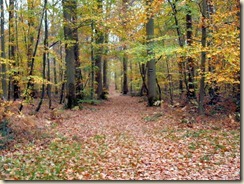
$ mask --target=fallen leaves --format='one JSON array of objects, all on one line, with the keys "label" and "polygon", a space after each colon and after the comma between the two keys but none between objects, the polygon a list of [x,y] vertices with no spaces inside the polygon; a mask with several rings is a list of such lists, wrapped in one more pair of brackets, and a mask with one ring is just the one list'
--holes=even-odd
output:
[{"label": "fallen leaves", "polygon": [[[15,150],[3,152],[3,156],[0,159],[0,178],[5,179],[28,180],[132,180],[240,180],[240,129],[231,129],[227,126],[221,126],[217,129],[212,128],[213,122],[205,123],[201,123],[201,118],[197,118],[197,122],[194,123],[194,127],[190,128],[186,126],[179,126],[180,120],[175,117],[173,110],[174,108],[164,111],[163,107],[147,108],[141,103],[137,103],[138,99],[125,96],[121,96],[115,95],[108,101],[98,104],[95,111],[90,108],[85,108],[81,111],[64,111],[63,116],[71,117],[62,119],[62,123],[53,126],[53,120],[48,115],[45,121],[41,115],[42,121],[48,125],[46,127],[52,136],[45,135],[49,141],[45,142],[41,139],[36,140],[31,144],[17,144]],[[230,123],[235,124],[230,117],[226,117],[230,119]]]}]

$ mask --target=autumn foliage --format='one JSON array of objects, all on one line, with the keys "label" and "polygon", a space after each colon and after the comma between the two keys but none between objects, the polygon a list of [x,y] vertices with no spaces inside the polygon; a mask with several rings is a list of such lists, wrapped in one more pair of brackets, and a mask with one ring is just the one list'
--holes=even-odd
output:
[{"label": "autumn foliage", "polygon": [[89,1],[59,0],[46,1],[34,0],[20,1],[12,0],[6,1],[0,0],[1,13],[0,100],[0,178],[4,180],[240,180],[240,36],[240,1],[232,0],[227,2],[215,0],[145,0],[141,1],[129,0],[93,0]]}]

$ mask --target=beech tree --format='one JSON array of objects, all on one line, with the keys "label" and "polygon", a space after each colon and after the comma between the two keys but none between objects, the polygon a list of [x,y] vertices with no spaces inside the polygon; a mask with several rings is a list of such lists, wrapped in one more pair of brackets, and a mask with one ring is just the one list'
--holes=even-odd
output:
[{"label": "beech tree", "polygon": [[3,92],[2,96],[6,101],[8,93],[7,86],[7,77],[6,70],[7,72],[6,64],[4,60],[6,56],[5,53],[5,41],[4,24],[5,24],[4,21],[5,21],[4,16],[4,9],[3,0],[0,0],[1,12],[1,56],[2,60],[1,69],[2,74],[1,76],[2,88]]},{"label": "beech tree", "polygon": [[75,66],[75,46],[74,42],[76,42],[74,35],[72,13],[74,13],[75,4],[75,0],[62,0],[63,9],[64,25],[63,24],[64,29],[65,45],[65,52],[66,72],[67,81],[66,84],[66,94],[67,102],[66,104],[69,109],[73,108],[77,103],[77,100],[75,92],[76,91],[75,84],[76,84],[75,75],[76,71]]},{"label": "beech tree", "polygon": [[200,86],[199,101],[199,113],[202,114],[204,113],[204,96],[205,90],[204,92],[205,82],[205,71],[206,55],[206,51],[204,50],[206,46],[207,32],[206,24],[207,12],[207,4],[206,0],[203,0],[202,3],[202,35],[201,42],[203,49],[203,51],[201,53],[201,62],[200,66],[201,72]]},{"label": "beech tree", "polygon": [[[95,80],[97,84],[96,90],[97,96],[98,99],[102,99],[103,88],[102,67],[102,57],[103,49],[102,45],[104,41],[104,36],[102,31],[98,28],[99,24],[99,22],[96,22],[95,27],[95,43],[97,44],[97,48],[95,50],[95,63],[96,69]],[[96,13],[102,13],[103,9],[103,0],[97,0],[97,8],[98,12]]]},{"label": "beech tree", "polygon": [[147,67],[148,71],[147,70],[148,80],[148,104],[149,106],[153,106],[155,101],[156,101],[156,69],[154,56],[153,47],[154,29],[154,19],[152,9],[152,4],[153,0],[146,1],[147,3],[148,8],[147,13],[147,18],[148,22],[146,24],[147,45],[147,53],[149,60],[147,63]]}]

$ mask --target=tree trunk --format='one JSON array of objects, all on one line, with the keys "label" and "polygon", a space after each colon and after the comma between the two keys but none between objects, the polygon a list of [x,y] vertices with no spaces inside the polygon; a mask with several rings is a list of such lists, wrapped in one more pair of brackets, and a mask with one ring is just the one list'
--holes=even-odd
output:
[{"label": "tree trunk", "polygon": [[[123,87],[122,85],[123,89],[122,90],[123,94],[127,94],[128,92],[128,79],[127,74],[128,70],[127,72],[128,66],[127,68],[128,62],[128,58],[126,54],[127,53],[124,53],[123,58]],[[124,47],[124,51],[126,48],[127,47]]]},{"label": "tree trunk", "polygon": [[[14,22],[15,24],[14,17],[14,5],[15,1],[14,0],[10,0],[9,3],[9,44],[10,42],[9,51],[9,59],[12,60],[13,60],[13,67],[14,67],[16,71],[17,66],[18,68],[18,63],[16,62],[15,53],[16,48],[15,47],[15,33]],[[10,77],[10,86],[11,84],[13,88],[13,99],[15,100],[19,98],[19,89],[18,82],[19,84],[18,77],[18,72],[15,71]],[[9,97],[11,96],[9,93]],[[12,84],[11,83],[12,81]],[[10,94],[10,91],[9,92]]]},{"label": "tree trunk", "polygon": [[59,52],[60,56],[60,59],[62,63],[60,66],[59,72],[61,73],[59,73],[60,77],[60,81],[62,81],[60,92],[60,102],[59,102],[60,104],[64,103],[64,98],[65,100],[64,96],[65,90],[65,71],[62,65],[63,65],[63,51],[62,53],[63,48],[61,44],[60,46]]},{"label": "tree trunk", "polygon": [[94,97],[95,84],[95,66],[94,51],[94,45],[93,47],[94,41],[94,23],[92,20],[91,27],[91,98],[93,101]]},{"label": "tree trunk", "polygon": [[[49,35],[48,28],[48,18],[47,9],[45,9],[45,21],[44,19],[45,25],[45,32],[44,45],[46,58],[45,57],[47,64],[47,79],[49,83],[47,85],[47,94],[49,102],[49,109],[51,109],[52,104],[51,93],[52,87],[50,83],[51,83],[51,69],[50,64],[49,53],[48,36]],[[47,0],[45,0],[45,7],[47,3]]]},{"label": "tree trunk", "polygon": [[[200,67],[201,71],[200,88],[199,93],[199,113],[202,114],[204,113],[204,96],[205,90],[204,92],[205,80],[205,71],[206,55],[206,51],[203,50],[201,53],[201,63]],[[207,33],[206,24],[207,10],[207,4],[206,0],[203,0],[202,3],[202,22],[203,20],[202,27],[202,36],[201,41],[203,49],[205,49],[206,45]]]},{"label": "tree trunk", "polygon": [[[171,2],[170,0],[167,1],[170,3],[173,13],[175,23],[176,27],[176,29],[178,37],[178,42],[181,48],[183,48],[184,44],[184,40],[181,30],[180,32],[180,27],[179,22],[177,16],[178,11],[177,11],[175,2]],[[180,62],[178,62],[179,76],[180,76],[179,79],[179,83],[180,95],[182,95],[184,90],[183,87],[183,73],[184,63],[183,58],[182,56]]]},{"label": "tree trunk", "polygon": [[140,96],[144,96],[145,92],[146,94],[147,96],[148,94],[148,88],[146,82],[147,71],[145,70],[147,69],[145,65],[146,64],[140,64],[139,62],[139,67],[142,80],[142,84],[140,92]]},{"label": "tree trunk", "polygon": [[[126,46],[124,46],[123,49],[124,52],[122,60],[123,64],[123,77],[122,88],[122,92],[123,94],[127,94],[128,92],[128,75],[127,77],[128,69],[128,58],[126,52],[125,54],[126,50]],[[122,20],[123,27],[123,31],[126,32],[127,30],[127,17],[128,17],[126,13],[127,13],[128,9],[128,0],[124,0],[122,1],[123,5],[122,4],[123,12],[123,22]],[[121,40],[124,41],[125,39],[123,36]]]},{"label": "tree trunk", "polygon": [[132,95],[133,91],[133,69],[132,62],[130,59],[130,92]]},{"label": "tree trunk", "polygon": [[[195,92],[194,77],[195,73],[194,75],[195,68],[194,70],[194,61],[192,57],[190,56],[188,56],[187,61],[188,81],[187,86],[188,84],[187,98],[190,99],[196,98]],[[188,10],[187,12],[186,19],[187,37],[187,44],[190,48],[192,45],[192,21],[191,10]]]},{"label": "tree trunk", "polygon": [[[102,75],[102,55],[103,49],[101,45],[104,41],[104,37],[102,32],[98,30],[98,28],[97,27],[95,31],[96,35],[96,43],[98,48],[96,50],[95,55],[95,59],[96,73],[95,80],[97,84],[97,86],[96,90],[97,96],[98,99],[102,99],[103,90]],[[103,7],[102,2],[103,4],[103,0],[97,0],[98,4],[98,10],[99,12],[102,11]]]},{"label": "tree trunk", "polygon": [[[47,10],[45,10],[45,19],[44,17],[45,26],[44,41],[44,45],[43,62],[43,66],[42,70],[43,69],[42,73],[43,77],[42,90],[41,97],[38,105],[36,109],[36,111],[37,113],[40,109],[42,105],[45,94],[45,85],[46,73],[45,75],[46,71],[46,63],[48,58],[47,57],[47,53],[48,43],[47,38],[48,40],[47,22]],[[44,3],[45,3],[44,6],[46,6],[47,2],[47,0],[45,0]]]},{"label": "tree trunk", "polygon": [[[1,12],[1,57],[3,58],[7,57],[5,55],[5,42],[4,25],[4,11],[3,0],[0,0]],[[8,87],[7,85],[6,64],[3,62],[1,66],[2,72],[2,77],[1,75],[2,81],[2,86],[3,94],[3,98],[6,100],[8,96]]]},{"label": "tree trunk", "polygon": [[[27,0],[28,8],[28,29],[27,34],[28,32],[27,44],[27,74],[32,73],[32,67],[33,55],[34,49],[33,51],[34,35],[33,31],[34,25],[34,16],[35,18],[34,11],[34,4],[33,0]],[[32,78],[30,78],[29,82],[28,80],[29,85],[27,93],[28,93],[27,96],[34,97],[34,82]]]},{"label": "tree trunk", "polygon": [[169,83],[169,87],[170,101],[171,105],[173,105],[173,87],[172,76],[170,72],[168,59],[166,59],[167,74],[167,76]]},{"label": "tree trunk", "polygon": [[54,78],[55,90],[54,91],[57,96],[58,92],[58,90],[57,83],[58,85],[57,74],[57,69],[58,65],[57,64],[56,59],[57,58],[53,57],[53,66],[54,64],[53,71]]},{"label": "tree trunk", "polygon": [[[34,84],[33,82],[33,78],[31,76],[33,75],[34,67],[35,58],[37,51],[38,46],[40,39],[42,24],[45,11],[46,7],[45,5],[43,8],[42,17],[41,15],[40,25],[39,25],[37,37],[34,50],[32,56],[30,66],[29,76],[30,78],[27,83],[26,90],[25,88],[25,93],[27,93],[27,96],[23,97],[25,98],[29,96],[33,96],[30,94],[29,95],[29,90],[31,90]],[[23,107],[23,103],[22,102],[19,108],[19,111],[22,111]]]},{"label": "tree trunk", "polygon": [[[107,58],[108,50],[106,47],[105,54],[104,52],[105,56],[103,62],[103,88],[106,90],[108,90],[109,86],[108,88],[109,85],[108,84],[108,75],[107,77],[108,73],[108,67]],[[108,42],[108,35],[106,32],[105,37],[105,44],[109,43]]]},{"label": "tree trunk", "polygon": [[75,0],[72,2],[74,3],[73,8],[73,17],[72,15],[73,21],[73,25],[75,25],[75,27],[72,32],[75,42],[74,48],[75,62],[75,70],[76,88],[76,98],[79,99],[83,99],[83,92],[82,75],[81,69],[80,67],[81,65],[79,57],[79,41],[77,23],[77,1]]},{"label": "tree trunk", "polygon": [[[67,100],[66,107],[70,109],[74,107],[77,103],[77,101],[75,93],[76,89],[75,86],[76,82],[75,77],[75,52],[75,48],[74,44],[70,44],[66,43],[65,46],[65,51],[66,75],[67,79],[66,90],[66,96]],[[65,40],[68,41],[73,41],[76,39],[73,37],[72,21],[72,12],[74,4],[75,3],[71,0],[62,0],[63,9],[64,25],[64,32]]]},{"label": "tree trunk", "polygon": [[[148,78],[148,106],[153,106],[155,101],[156,101],[156,69],[154,56],[153,47],[153,42],[154,41],[150,40],[154,38],[154,19],[151,14],[151,10],[152,11],[150,6],[152,4],[154,0],[150,0],[146,2],[149,7],[148,12],[147,10],[148,16],[148,21],[146,24],[147,45],[147,55],[150,59],[147,63],[148,72],[147,70]],[[150,4],[149,6],[149,1],[150,3]]]}]

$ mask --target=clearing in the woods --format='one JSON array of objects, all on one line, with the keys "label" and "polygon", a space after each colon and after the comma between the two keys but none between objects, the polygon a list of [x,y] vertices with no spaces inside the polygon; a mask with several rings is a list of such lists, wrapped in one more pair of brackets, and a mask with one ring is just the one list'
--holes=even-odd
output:
[{"label": "clearing in the woods", "polygon": [[239,124],[235,122],[231,116],[220,115],[210,116],[197,116],[193,109],[177,106],[172,106],[162,103],[161,107],[147,107],[143,98],[139,97],[124,96],[114,91],[110,91],[109,99],[95,105],[83,104],[82,109],[64,110],[58,104],[56,109],[50,110],[44,106],[40,112],[36,114],[31,113],[32,107],[25,107],[23,114],[11,118],[13,123],[15,120],[15,133],[5,148],[1,150],[0,165],[0,178],[6,180],[10,179],[27,180],[132,180],[240,180],[240,131]]}]

